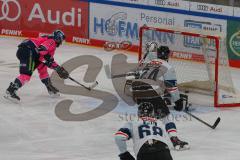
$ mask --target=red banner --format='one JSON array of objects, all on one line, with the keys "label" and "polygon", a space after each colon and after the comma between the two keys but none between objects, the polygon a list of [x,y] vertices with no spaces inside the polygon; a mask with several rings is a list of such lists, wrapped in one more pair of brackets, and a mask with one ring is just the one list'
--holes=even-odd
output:
[{"label": "red banner", "polygon": [[72,42],[73,37],[79,37],[88,39],[88,24],[89,6],[88,2],[85,2],[77,0],[52,0],[48,1],[38,0],[27,0],[26,4],[26,0],[4,0],[0,2],[0,24],[1,34],[5,35],[22,36],[37,36],[39,32],[46,33],[50,33],[56,29],[60,29],[64,31],[67,37],[67,41]]}]

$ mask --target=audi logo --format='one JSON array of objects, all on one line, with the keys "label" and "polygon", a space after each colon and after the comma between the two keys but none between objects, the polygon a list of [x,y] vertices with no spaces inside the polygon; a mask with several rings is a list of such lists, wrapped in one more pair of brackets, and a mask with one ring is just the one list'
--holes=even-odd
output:
[{"label": "audi logo", "polygon": [[[0,9],[0,20],[16,21],[20,16],[21,14],[21,7],[18,1],[16,0],[0,0],[0,3],[2,3],[2,5]],[[13,17],[10,17],[10,10],[11,12],[10,5],[9,6],[10,2],[14,3],[17,7],[17,15]]]},{"label": "audi logo", "polygon": [[164,5],[162,6],[166,5],[166,1],[164,0],[155,0],[155,4],[160,5]]},{"label": "audi logo", "polygon": [[208,6],[204,5],[197,5],[197,9],[200,10],[204,11],[208,11]]}]

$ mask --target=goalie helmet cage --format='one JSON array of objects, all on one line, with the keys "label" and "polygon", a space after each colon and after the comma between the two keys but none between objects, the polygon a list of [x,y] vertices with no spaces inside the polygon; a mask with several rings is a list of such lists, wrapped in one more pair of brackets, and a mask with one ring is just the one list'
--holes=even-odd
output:
[{"label": "goalie helmet cage", "polygon": [[216,36],[212,34],[202,34],[200,30],[196,31],[184,29],[172,29],[156,28],[144,26],[140,28],[139,38],[140,39],[138,60],[146,61],[146,59],[153,59],[154,55],[147,53],[146,48],[146,44],[150,42],[155,42],[159,45],[168,46],[171,52],[170,56],[169,63],[175,68],[177,76],[178,86],[180,90],[195,92],[214,96],[213,101],[215,102],[212,102],[215,107],[231,107],[240,106],[240,97],[231,77],[231,69],[229,66],[227,51],[224,39],[219,36]]}]

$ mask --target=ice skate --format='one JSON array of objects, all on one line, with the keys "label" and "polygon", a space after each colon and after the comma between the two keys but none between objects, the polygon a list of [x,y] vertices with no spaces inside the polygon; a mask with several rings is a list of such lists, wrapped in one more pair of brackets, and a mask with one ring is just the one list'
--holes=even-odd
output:
[{"label": "ice skate", "polygon": [[41,80],[44,85],[45,83],[45,85],[50,96],[50,97],[55,98],[60,96],[59,91],[56,87],[53,86],[51,81],[50,78],[45,78],[47,79],[43,79]]},{"label": "ice skate", "polygon": [[171,141],[175,150],[181,151],[182,150],[186,150],[190,149],[190,147],[188,143],[184,141],[179,140],[177,136],[174,136],[170,138]]},{"label": "ice skate", "polygon": [[51,84],[48,84],[50,85],[46,86],[49,94],[51,96],[49,97],[55,98],[60,96],[59,90]]},{"label": "ice skate", "polygon": [[15,103],[19,103],[20,102],[20,98],[16,93],[16,92],[18,88],[17,84],[11,82],[10,85],[6,91],[6,95],[5,93],[4,98],[5,98]]}]

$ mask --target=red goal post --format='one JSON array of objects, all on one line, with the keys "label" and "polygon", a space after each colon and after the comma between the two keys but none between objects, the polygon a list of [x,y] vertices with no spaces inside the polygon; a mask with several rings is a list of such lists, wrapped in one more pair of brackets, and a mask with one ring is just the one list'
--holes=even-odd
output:
[{"label": "red goal post", "polygon": [[146,43],[153,41],[160,45],[168,46],[171,51],[171,55],[169,63],[173,65],[176,70],[178,81],[178,86],[180,90],[203,94],[212,95],[213,97],[212,102],[213,100],[212,106],[219,107],[231,107],[240,106],[240,97],[231,77],[231,69],[229,66],[228,56],[224,37],[212,32],[212,33],[200,31],[200,30],[181,29],[157,28],[144,26],[140,28],[139,39],[140,42],[139,47],[139,53],[138,60],[140,61],[145,53],[146,52],[145,47]]}]

